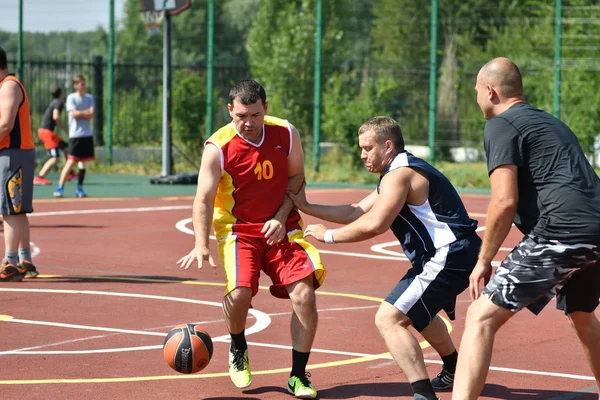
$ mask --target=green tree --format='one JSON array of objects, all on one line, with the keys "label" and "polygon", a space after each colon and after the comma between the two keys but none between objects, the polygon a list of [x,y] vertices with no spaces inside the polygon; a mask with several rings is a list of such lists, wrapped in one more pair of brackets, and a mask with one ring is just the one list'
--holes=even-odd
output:
[{"label": "green tree", "polygon": [[[247,45],[252,74],[266,89],[270,99],[270,113],[291,119],[306,140],[311,137],[313,112],[314,83],[316,4],[316,0],[266,0],[261,2],[260,9],[250,30]],[[331,97],[325,92],[330,89],[334,91],[330,96],[335,96],[338,85],[334,81],[340,79],[346,83],[355,76],[351,50],[361,48],[350,40],[357,37],[358,33],[353,36],[350,32],[353,25],[349,10],[363,10],[365,6],[354,7],[354,2],[345,0],[323,2],[322,52],[324,97]],[[361,91],[358,85],[348,90],[356,94]],[[348,29],[348,40],[345,40],[344,23]],[[359,21],[358,14],[354,14],[355,21]]]},{"label": "green tree", "polygon": [[174,78],[173,97],[177,99],[173,107],[173,131],[174,139],[185,147],[185,152],[197,159],[201,156],[203,145],[205,138],[205,127],[206,91],[205,78],[198,71],[183,69],[176,72]]}]

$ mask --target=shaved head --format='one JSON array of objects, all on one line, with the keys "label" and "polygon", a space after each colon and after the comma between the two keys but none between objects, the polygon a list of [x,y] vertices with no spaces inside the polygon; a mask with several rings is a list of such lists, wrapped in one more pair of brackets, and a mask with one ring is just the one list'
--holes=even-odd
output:
[{"label": "shaved head", "polygon": [[495,88],[499,95],[504,98],[523,98],[523,89],[521,73],[517,65],[507,58],[501,57],[493,59],[484,65],[479,72],[478,79],[482,85],[489,85]]}]

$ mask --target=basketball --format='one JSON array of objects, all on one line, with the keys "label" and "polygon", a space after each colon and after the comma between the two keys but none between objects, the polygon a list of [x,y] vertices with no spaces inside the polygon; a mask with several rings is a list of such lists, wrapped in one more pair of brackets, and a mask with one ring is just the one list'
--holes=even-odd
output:
[{"label": "basketball", "polygon": [[196,373],[204,369],[209,363],[211,359],[213,351],[213,344],[210,336],[200,325],[190,324],[185,324],[174,327],[166,336],[163,346],[164,359],[171,368],[178,372],[186,374]]}]

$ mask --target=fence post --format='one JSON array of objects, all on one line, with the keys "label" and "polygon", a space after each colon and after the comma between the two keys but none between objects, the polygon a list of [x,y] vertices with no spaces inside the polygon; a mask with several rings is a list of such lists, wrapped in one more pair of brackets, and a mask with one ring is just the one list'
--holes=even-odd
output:
[{"label": "fence post", "polygon": [[115,17],[115,0],[109,0],[109,34],[108,41],[107,84],[107,126],[106,137],[107,139],[105,149],[105,165],[112,165],[113,159],[113,107],[114,85],[114,59]]},{"label": "fence post", "polygon": [[17,76],[20,81],[27,86],[23,74],[23,0],[19,0],[19,14],[18,31],[17,54]]},{"label": "fence post", "polygon": [[92,93],[94,101],[94,115],[93,124],[94,140],[97,146],[104,146],[103,129],[104,118],[103,109],[103,57],[98,55],[93,57],[92,62],[93,77],[92,78]]},{"label": "fence post", "polygon": [[207,139],[213,134],[213,92],[214,88],[213,79],[213,65],[214,43],[214,0],[209,0],[208,4],[207,21],[207,41],[206,74],[206,86],[207,90],[206,97],[206,137]]},{"label": "fence post", "polygon": [[430,22],[431,26],[430,51],[430,76],[429,99],[429,148],[430,152],[429,156],[430,164],[434,166],[435,162],[436,122],[437,103],[437,38],[438,32],[437,28],[438,22],[438,5],[437,0],[431,0],[431,17]]},{"label": "fence post", "polygon": [[562,48],[561,44],[562,24],[562,0],[555,0],[555,46],[554,69],[555,74],[554,79],[553,108],[553,114],[556,118],[560,118],[560,102],[561,80],[561,52]]},{"label": "fence post", "polygon": [[315,57],[314,88],[313,122],[313,148],[314,170],[319,173],[320,167],[320,129],[321,107],[321,79],[322,33],[322,0],[317,0],[316,14],[315,51]]}]

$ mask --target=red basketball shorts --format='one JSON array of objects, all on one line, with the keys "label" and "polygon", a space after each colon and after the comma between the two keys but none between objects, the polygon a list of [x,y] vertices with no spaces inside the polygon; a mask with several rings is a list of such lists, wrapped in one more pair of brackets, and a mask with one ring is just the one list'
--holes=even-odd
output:
[{"label": "red basketball shorts", "polygon": [[226,276],[226,286],[225,295],[238,287],[247,287],[252,289],[254,296],[258,291],[259,279],[261,271],[270,277],[272,284],[269,290],[273,296],[280,298],[289,298],[286,286],[312,275],[315,289],[322,285],[325,278],[326,273],[317,249],[304,238],[302,230],[295,230],[287,233],[287,239],[276,245],[268,245],[265,238],[239,235],[230,235],[219,242],[218,249],[220,260]]}]

